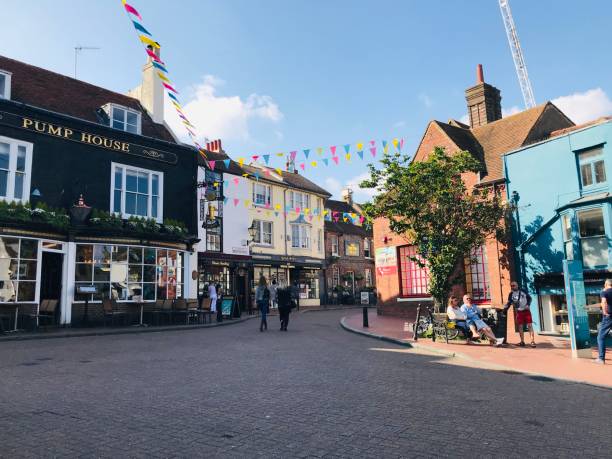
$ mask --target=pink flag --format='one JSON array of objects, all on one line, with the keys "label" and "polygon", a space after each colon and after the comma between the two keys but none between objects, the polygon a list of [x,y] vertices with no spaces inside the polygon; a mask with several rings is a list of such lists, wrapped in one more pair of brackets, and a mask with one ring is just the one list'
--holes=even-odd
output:
[{"label": "pink flag", "polygon": [[295,212],[299,214],[301,209],[299,208],[301,207],[296,207],[295,210]]},{"label": "pink flag", "polygon": [[254,161],[257,161],[259,157],[258,155],[253,155],[252,158]]},{"label": "pink flag", "polygon": [[147,48],[145,48],[148,55],[155,61],[163,65],[164,64],[155,53]]},{"label": "pink flag", "polygon": [[290,158],[293,160],[295,160],[297,153],[297,151],[291,151],[290,154]]},{"label": "pink flag", "polygon": [[270,204],[268,201],[265,205],[265,208],[268,209],[270,208]]},{"label": "pink flag", "polygon": [[237,186],[239,183],[239,178],[237,177],[233,179],[234,184]]},{"label": "pink flag", "polygon": [[331,146],[330,149],[333,157],[334,156],[336,155],[336,146]]},{"label": "pink flag", "polygon": [[164,82],[162,82],[162,85],[167,89],[170,91],[174,92],[174,93],[178,94],[178,92],[171,86]]},{"label": "pink flag", "polygon": [[214,170],[215,168],[216,161],[214,160],[210,160],[209,162],[208,160],[209,167],[210,165],[211,170]]},{"label": "pink flag", "polygon": [[370,147],[370,151],[373,157],[377,156],[376,155],[376,147],[372,147],[371,149]]},{"label": "pink flag", "polygon": [[370,140],[370,144],[373,148],[375,145],[376,141],[374,140]]},{"label": "pink flag", "polygon": [[130,5],[126,3],[125,2],[124,6],[127,12],[131,13],[142,21],[142,18],[135,8]]},{"label": "pink flag", "polygon": [[237,206],[240,200],[236,198],[233,199],[234,205],[235,206]]},{"label": "pink flag", "polygon": [[364,216],[360,216],[359,218],[360,224],[364,224],[363,223],[365,219],[365,218]]},{"label": "pink flag", "polygon": [[400,150],[403,149],[404,141],[403,137],[401,140],[400,138]]},{"label": "pink flag", "polygon": [[265,170],[264,168],[264,173],[269,176],[271,174],[270,170],[266,168]]},{"label": "pink flag", "polygon": [[300,167],[302,170],[305,170],[305,165],[306,164],[302,163],[301,162]]},{"label": "pink flag", "polygon": [[339,163],[339,158],[337,156],[333,156],[332,159],[338,166]]}]

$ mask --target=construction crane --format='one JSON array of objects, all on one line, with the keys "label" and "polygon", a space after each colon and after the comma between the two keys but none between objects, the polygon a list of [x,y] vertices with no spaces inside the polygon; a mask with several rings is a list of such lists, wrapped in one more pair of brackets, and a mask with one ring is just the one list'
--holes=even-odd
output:
[{"label": "construction crane", "polygon": [[536,105],[532,87],[530,82],[524,57],[521,48],[508,0],[499,0],[499,4],[513,58],[525,105],[528,110]]}]

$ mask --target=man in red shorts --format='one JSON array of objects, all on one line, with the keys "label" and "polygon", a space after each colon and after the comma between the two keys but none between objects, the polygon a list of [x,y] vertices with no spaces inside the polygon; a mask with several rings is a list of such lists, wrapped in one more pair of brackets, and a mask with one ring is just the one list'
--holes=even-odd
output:
[{"label": "man in red shorts", "polygon": [[511,282],[511,291],[509,294],[507,303],[505,307],[506,312],[511,306],[514,306],[516,313],[516,322],[519,328],[520,340],[519,346],[523,347],[525,346],[524,337],[524,325],[526,325],[529,331],[531,339],[531,347],[536,348],[532,323],[532,318],[530,310],[530,306],[532,299],[528,293],[520,288],[516,281]]}]

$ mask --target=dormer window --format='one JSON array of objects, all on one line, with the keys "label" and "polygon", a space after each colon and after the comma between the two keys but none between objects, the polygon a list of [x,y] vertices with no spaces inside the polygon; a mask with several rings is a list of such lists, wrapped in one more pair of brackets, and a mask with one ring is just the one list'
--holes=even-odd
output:
[{"label": "dormer window", "polygon": [[110,127],[120,130],[136,134],[141,134],[141,113],[135,110],[122,106],[114,104],[107,104],[104,108],[109,117]]},{"label": "dormer window", "polygon": [[10,99],[11,91],[11,73],[6,71],[0,70],[0,99]]}]

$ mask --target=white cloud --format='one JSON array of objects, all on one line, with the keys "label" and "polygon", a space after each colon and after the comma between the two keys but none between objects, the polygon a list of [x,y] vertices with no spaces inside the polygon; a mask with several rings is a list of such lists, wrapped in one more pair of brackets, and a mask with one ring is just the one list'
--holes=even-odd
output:
[{"label": "white cloud", "polygon": [[502,118],[508,117],[509,116],[520,112],[524,110],[517,106],[513,106],[508,109],[506,109],[502,108]]},{"label": "white cloud", "polygon": [[429,108],[433,106],[433,101],[427,94],[423,93],[420,93],[418,97],[420,101],[424,104],[426,108]]},{"label": "white cloud", "polygon": [[600,117],[612,114],[612,101],[602,88],[594,88],[582,93],[578,92],[565,96],[561,96],[551,101],[573,121],[578,124],[590,121]]},{"label": "white cloud", "polygon": [[405,120],[400,120],[392,125],[393,128],[396,129],[400,129],[406,127],[407,124]]},{"label": "white cloud", "polygon": [[334,177],[326,177],[324,188],[331,193],[334,199],[342,199],[342,190],[347,187],[351,188],[353,191],[353,198],[355,202],[363,203],[372,199],[376,191],[372,189],[359,188],[359,183],[370,177],[367,171],[344,182],[344,184]]},{"label": "white cloud", "polygon": [[[283,119],[283,114],[278,106],[270,96],[253,93],[243,100],[240,96],[221,96],[217,94],[218,88],[226,83],[222,80],[212,75],[205,75],[200,83],[191,88],[191,97],[181,100],[184,114],[196,126],[201,142],[205,136],[211,139],[220,138],[224,140],[250,140],[249,123],[254,120],[261,120],[276,123]],[[165,95],[165,119],[175,132],[182,137],[185,130],[169,98]]]}]

